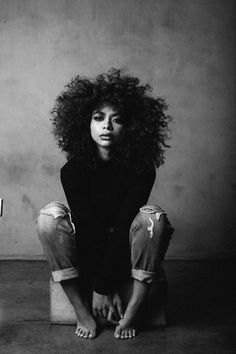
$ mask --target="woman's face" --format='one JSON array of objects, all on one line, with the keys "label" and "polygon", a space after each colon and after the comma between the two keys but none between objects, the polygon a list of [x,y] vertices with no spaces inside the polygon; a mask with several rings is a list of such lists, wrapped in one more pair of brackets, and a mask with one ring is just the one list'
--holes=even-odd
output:
[{"label": "woman's face", "polygon": [[97,146],[99,151],[107,149],[117,140],[121,133],[124,127],[122,119],[118,111],[114,108],[108,105],[103,106],[94,110],[92,114],[92,117],[90,125],[90,130],[92,138]]}]

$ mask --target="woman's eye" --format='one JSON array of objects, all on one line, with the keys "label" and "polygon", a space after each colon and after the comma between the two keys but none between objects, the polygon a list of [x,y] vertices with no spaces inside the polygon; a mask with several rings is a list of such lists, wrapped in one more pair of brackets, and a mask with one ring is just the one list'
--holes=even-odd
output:
[{"label": "woman's eye", "polygon": [[102,121],[103,117],[104,116],[98,115],[94,115],[93,118],[95,121]]},{"label": "woman's eye", "polygon": [[122,117],[115,117],[117,118],[113,118],[113,122],[114,122],[121,125],[122,123],[123,125],[123,122],[121,118]]}]

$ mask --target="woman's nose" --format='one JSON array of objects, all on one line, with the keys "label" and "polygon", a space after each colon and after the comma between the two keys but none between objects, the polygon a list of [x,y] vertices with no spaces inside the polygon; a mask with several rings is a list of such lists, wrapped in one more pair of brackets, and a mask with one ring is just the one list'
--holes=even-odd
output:
[{"label": "woman's nose", "polygon": [[103,128],[107,130],[112,130],[112,124],[110,120],[108,120],[104,122],[104,124]]}]

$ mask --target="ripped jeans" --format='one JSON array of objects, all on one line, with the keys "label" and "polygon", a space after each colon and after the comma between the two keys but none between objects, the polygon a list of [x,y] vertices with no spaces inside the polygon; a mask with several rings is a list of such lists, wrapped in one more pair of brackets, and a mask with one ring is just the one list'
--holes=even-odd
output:
[{"label": "ripped jeans", "polygon": [[[130,252],[131,262],[131,277],[140,281],[150,283],[159,275],[159,271],[170,241],[171,236],[174,231],[166,215],[166,212],[158,206],[152,205],[146,205],[141,208],[131,224],[129,235]],[[40,211],[37,221],[37,231],[45,253],[51,267],[53,280],[57,282],[78,277],[80,277],[80,269],[75,238],[75,227],[72,221],[70,210],[63,204],[59,202],[52,202]]]}]

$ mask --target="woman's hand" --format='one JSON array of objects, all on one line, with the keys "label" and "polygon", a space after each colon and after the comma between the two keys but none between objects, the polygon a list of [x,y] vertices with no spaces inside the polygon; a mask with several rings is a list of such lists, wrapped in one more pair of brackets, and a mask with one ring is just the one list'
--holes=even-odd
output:
[{"label": "woman's hand", "polygon": [[123,319],[124,318],[122,302],[120,297],[117,292],[115,292],[112,298],[112,302],[114,307],[115,307],[116,312],[120,318],[121,319]]},{"label": "woman's hand", "polygon": [[118,321],[114,320],[115,317],[117,317],[115,308],[112,302],[112,299],[110,295],[104,295],[97,293],[94,290],[93,295],[93,299],[92,303],[93,311],[94,316],[101,319],[106,319],[110,322],[114,324],[118,324]]}]

